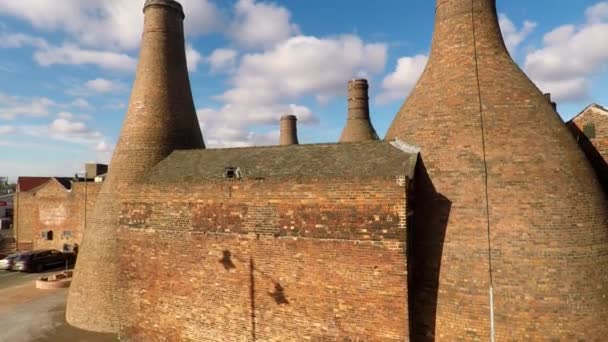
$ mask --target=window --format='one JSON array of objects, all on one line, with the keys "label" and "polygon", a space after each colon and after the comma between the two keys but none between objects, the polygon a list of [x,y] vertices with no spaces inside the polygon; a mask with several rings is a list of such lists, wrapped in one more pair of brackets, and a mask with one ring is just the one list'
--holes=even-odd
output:
[{"label": "window", "polygon": [[51,230],[47,230],[49,231],[42,231],[41,234],[41,239],[46,240],[53,240],[53,231]]},{"label": "window", "polygon": [[596,137],[596,128],[594,123],[588,123],[584,125],[583,130],[583,134],[589,139],[595,139]]},{"label": "window", "polygon": [[239,167],[234,167],[228,166],[230,167],[225,167],[224,174],[224,178],[231,179],[241,179],[242,175],[241,176],[241,171]]},{"label": "window", "polygon": [[72,232],[70,231],[63,231],[61,235],[62,239],[67,239],[72,237]]}]

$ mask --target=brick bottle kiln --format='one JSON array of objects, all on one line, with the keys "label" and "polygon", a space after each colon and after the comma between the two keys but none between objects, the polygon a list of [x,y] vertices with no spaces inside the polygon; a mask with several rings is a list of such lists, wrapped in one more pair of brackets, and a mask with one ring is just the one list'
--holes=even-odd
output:
[{"label": "brick bottle kiln", "polygon": [[116,233],[119,209],[118,205],[120,194],[133,183],[137,182],[149,169],[177,149],[201,149],[205,147],[194,107],[186,64],[183,24],[184,14],[180,4],[171,0],[147,0],[144,6],[145,19],[139,63],[128,109],[117,146],[114,152],[107,179],[100,192],[90,225],[85,233],[68,301],[66,318],[69,323],[82,329],[106,332],[117,332],[115,291],[116,279]]},{"label": "brick bottle kiln", "polygon": [[410,261],[411,336],[415,340],[490,340],[493,330],[496,340],[506,341],[538,339],[557,340],[603,340],[608,335],[608,243],[606,203],[592,170],[550,103],[513,61],[506,50],[497,20],[495,0],[438,0],[432,49],[428,65],[410,97],[399,111],[385,139],[399,138],[421,147],[423,164],[416,175],[418,185]]}]

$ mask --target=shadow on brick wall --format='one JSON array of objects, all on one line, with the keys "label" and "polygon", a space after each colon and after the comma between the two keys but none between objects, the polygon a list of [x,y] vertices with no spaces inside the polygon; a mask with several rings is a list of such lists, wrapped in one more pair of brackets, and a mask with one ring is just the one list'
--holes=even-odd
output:
[{"label": "shadow on brick wall", "polygon": [[595,147],[592,143],[579,128],[579,127],[574,124],[570,123],[568,126],[575,137],[579,145],[583,151],[590,162],[596,173],[599,181],[604,191],[604,194],[608,195],[608,165],[606,161],[600,153]]},{"label": "shadow on brick wall", "polygon": [[245,264],[245,263],[249,265],[249,286],[250,308],[251,336],[253,342],[257,341],[256,330],[256,318],[255,314],[256,310],[256,303],[255,298],[256,294],[255,283],[255,278],[256,274],[274,283],[274,292],[268,292],[267,294],[274,300],[277,305],[288,305],[289,303],[284,287],[271,276],[255,267],[254,261],[252,257],[246,260],[235,255],[228,250],[224,250],[222,258],[219,261],[227,272],[237,267],[233,262],[233,258],[238,261]]},{"label": "shadow on brick wall", "polygon": [[410,327],[410,340],[415,341],[435,341],[435,333],[439,278],[445,235],[452,204],[450,200],[436,191],[421,157],[418,161],[415,177],[415,190],[413,202],[414,214],[413,223],[410,227],[408,246],[410,250],[408,254],[408,287]]}]

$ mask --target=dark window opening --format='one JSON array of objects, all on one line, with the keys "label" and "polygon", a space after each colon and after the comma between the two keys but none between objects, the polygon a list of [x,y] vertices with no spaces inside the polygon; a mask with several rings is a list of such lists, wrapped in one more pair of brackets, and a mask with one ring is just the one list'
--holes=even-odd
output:
[{"label": "dark window opening", "polygon": [[595,139],[596,137],[596,128],[594,123],[588,123],[584,125],[583,130],[583,134],[589,139]]},{"label": "dark window opening", "polygon": [[53,231],[51,230],[47,230],[49,231],[42,231],[41,234],[41,238],[44,240],[53,240]]},{"label": "dark window opening", "polygon": [[241,177],[241,173],[240,168],[236,167],[230,167],[232,166],[228,167],[225,167],[224,174],[224,178],[231,179],[240,179]]}]

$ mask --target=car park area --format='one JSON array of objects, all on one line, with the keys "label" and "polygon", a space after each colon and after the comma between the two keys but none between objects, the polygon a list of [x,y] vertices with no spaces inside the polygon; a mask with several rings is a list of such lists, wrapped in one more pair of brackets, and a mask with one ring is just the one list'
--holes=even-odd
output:
[{"label": "car park area", "polygon": [[94,342],[117,341],[116,336],[111,334],[102,334],[92,333],[73,328],[65,322],[65,311],[68,289],[41,290],[35,288],[35,282],[37,278],[60,272],[66,268],[59,267],[51,270],[46,270],[41,273],[29,273],[0,270],[0,342],[28,342],[33,341],[40,342],[81,341]]}]

